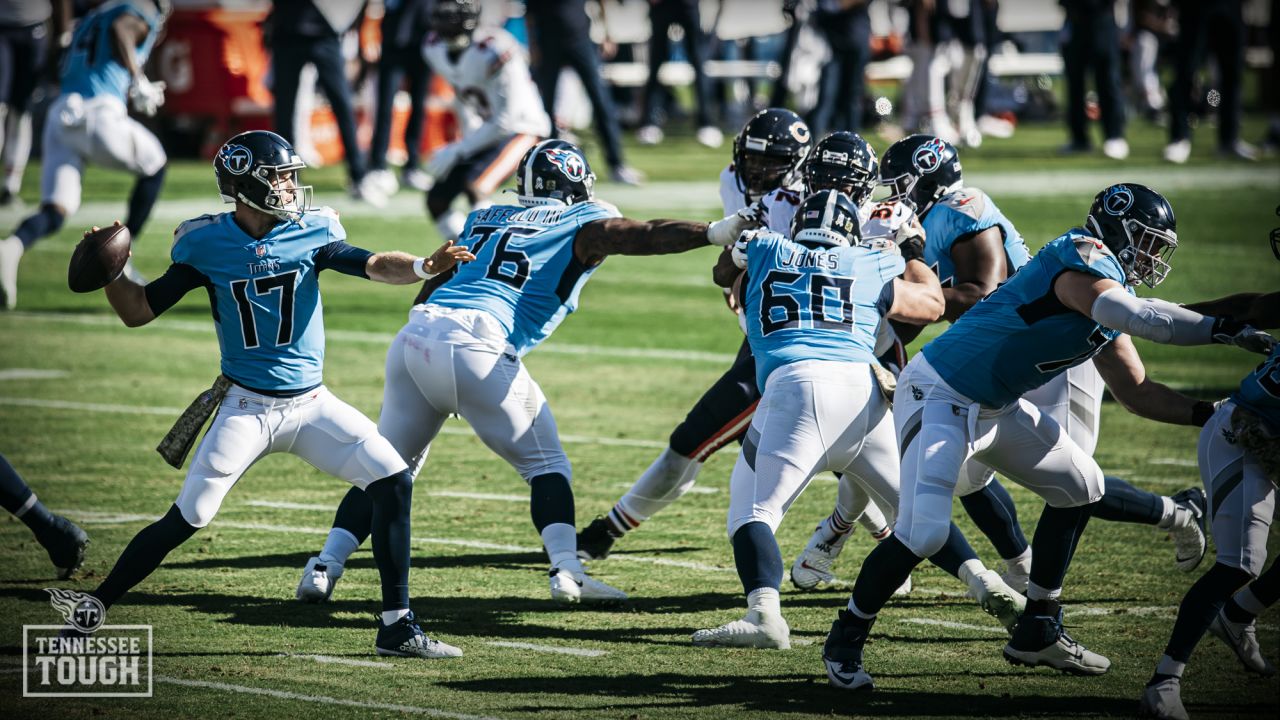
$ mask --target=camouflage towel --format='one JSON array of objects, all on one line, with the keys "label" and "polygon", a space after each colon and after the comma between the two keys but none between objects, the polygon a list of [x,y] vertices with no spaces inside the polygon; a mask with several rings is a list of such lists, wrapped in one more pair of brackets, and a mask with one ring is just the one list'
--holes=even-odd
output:
[{"label": "camouflage towel", "polygon": [[211,388],[201,393],[186,409],[156,448],[168,464],[177,469],[181,469],[189,452],[201,430],[212,414],[217,410],[232,384],[226,376],[219,375]]},{"label": "camouflage towel", "polygon": [[1234,410],[1231,419],[1233,431],[1240,446],[1260,464],[1266,477],[1274,484],[1280,486],[1280,432],[1270,426],[1259,416],[1237,405]]}]

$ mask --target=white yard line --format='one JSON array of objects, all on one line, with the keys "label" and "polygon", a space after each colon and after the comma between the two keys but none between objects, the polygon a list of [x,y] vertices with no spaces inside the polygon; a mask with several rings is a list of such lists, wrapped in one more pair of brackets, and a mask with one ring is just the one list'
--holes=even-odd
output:
[{"label": "white yard line", "polygon": [[324,664],[334,664],[358,667],[366,667],[386,669],[396,669],[398,664],[391,662],[382,662],[367,660],[361,660],[323,655],[299,654],[280,654],[279,657],[308,660]]},{"label": "white yard line", "polygon": [[52,370],[25,368],[9,368],[0,370],[0,381],[24,380],[47,379],[54,379],[67,377],[70,373],[60,370]]},{"label": "white yard line", "polygon": [[1193,458],[1155,458],[1147,462],[1154,465],[1164,465],[1182,467],[1198,467],[1198,461]]},{"label": "white yard line", "polygon": [[570,655],[584,657],[598,657],[606,655],[608,651],[579,648],[551,646],[520,642],[498,641],[488,641],[488,645],[507,648],[520,649],[546,653]]},{"label": "white yard line", "polygon": [[918,625],[933,626],[954,629],[975,631],[994,635],[1005,636],[1008,634],[1002,629],[990,626],[983,626],[959,622],[939,620],[927,618],[904,618],[900,622]]}]

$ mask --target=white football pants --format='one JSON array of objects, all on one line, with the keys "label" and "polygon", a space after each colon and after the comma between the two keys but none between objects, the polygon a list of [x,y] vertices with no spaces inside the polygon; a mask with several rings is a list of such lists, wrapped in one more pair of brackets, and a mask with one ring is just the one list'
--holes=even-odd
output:
[{"label": "white football pants", "polygon": [[1201,478],[1206,491],[1217,562],[1230,567],[1241,569],[1256,577],[1264,570],[1267,556],[1267,538],[1276,507],[1276,487],[1266,477],[1261,466],[1236,443],[1230,420],[1236,404],[1227,400],[1218,409],[1204,427],[1199,437],[1198,456]]}]

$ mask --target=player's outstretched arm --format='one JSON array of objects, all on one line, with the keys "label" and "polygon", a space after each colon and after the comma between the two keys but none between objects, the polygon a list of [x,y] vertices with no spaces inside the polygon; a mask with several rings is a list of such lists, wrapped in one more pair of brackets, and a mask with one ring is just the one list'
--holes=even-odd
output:
[{"label": "player's outstretched arm", "polygon": [[892,281],[893,300],[885,315],[887,319],[918,325],[925,325],[936,321],[942,317],[946,306],[940,283],[937,277],[923,261],[918,259],[912,259],[907,262],[903,276]]},{"label": "player's outstretched arm", "polygon": [[155,319],[156,315],[148,303],[146,293],[146,286],[137,284],[124,274],[106,286],[104,291],[110,304],[120,318],[127,327],[138,327],[146,324]]},{"label": "player's outstretched arm", "polygon": [[429,280],[440,274],[451,270],[456,263],[473,260],[474,256],[467,247],[456,245],[454,240],[449,240],[442,244],[429,258],[420,258],[401,251],[391,251],[372,254],[365,263],[365,273],[371,280],[396,285],[412,284],[422,280]]},{"label": "player's outstretched arm", "polygon": [[1229,344],[1260,354],[1269,354],[1276,343],[1276,338],[1230,318],[1206,316],[1175,304],[1155,298],[1145,299],[1132,296],[1116,281],[1082,272],[1069,270],[1060,275],[1054,285],[1055,294],[1063,304],[1106,327],[1159,343],[1186,346],[1216,343]]},{"label": "player's outstretched arm", "polygon": [[1002,235],[998,226],[994,226],[952,245],[951,258],[955,267],[953,286],[942,290],[946,303],[945,319],[952,322],[995,290],[1008,277]]},{"label": "player's outstretched arm", "polygon": [[1114,397],[1128,411],[1141,417],[1170,424],[1203,426],[1214,412],[1213,404],[1191,398],[1147,377],[1143,363],[1131,339],[1122,334],[1094,357],[1095,366]]},{"label": "player's outstretched arm", "polygon": [[589,266],[597,265],[610,255],[658,255],[678,253],[709,245],[707,223],[678,220],[662,220],[641,221],[625,218],[608,218],[587,223],[578,232],[574,247],[575,254],[580,261]]},{"label": "player's outstretched arm", "polygon": [[1183,307],[1194,312],[1217,317],[1224,316],[1260,329],[1273,329],[1280,328],[1280,291],[1270,293],[1240,293],[1217,299],[1188,304]]},{"label": "player's outstretched arm", "polygon": [[739,275],[743,272],[734,261],[731,247],[726,247],[718,257],[712,272],[712,279],[717,286],[728,289],[733,287]]}]

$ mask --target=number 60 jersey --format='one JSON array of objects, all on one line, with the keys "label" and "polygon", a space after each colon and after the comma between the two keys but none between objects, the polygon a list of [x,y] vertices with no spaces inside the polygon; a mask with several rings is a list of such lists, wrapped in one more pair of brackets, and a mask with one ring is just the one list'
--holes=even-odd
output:
[{"label": "number 60 jersey", "polygon": [[743,305],[749,343],[757,365],[757,386],[763,391],[768,376],[780,366],[805,360],[876,363],[875,350],[877,330],[883,316],[893,304],[893,280],[904,271],[904,262],[899,254],[862,247],[809,248],[771,232],[758,236],[746,245],[747,263]]}]

